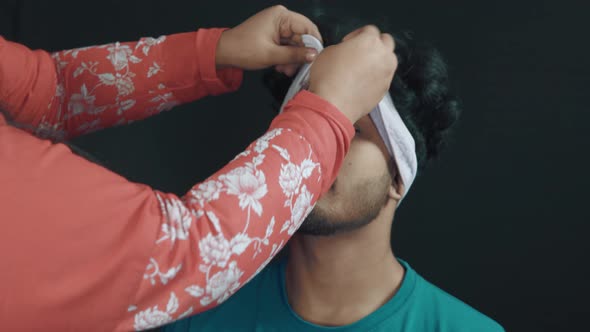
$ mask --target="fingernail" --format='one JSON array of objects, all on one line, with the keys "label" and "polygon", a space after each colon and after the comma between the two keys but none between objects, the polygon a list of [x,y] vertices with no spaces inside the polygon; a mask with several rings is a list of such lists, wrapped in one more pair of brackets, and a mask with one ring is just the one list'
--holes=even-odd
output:
[{"label": "fingernail", "polygon": [[308,61],[312,61],[316,58],[317,54],[316,52],[308,52],[306,55],[306,60]]}]

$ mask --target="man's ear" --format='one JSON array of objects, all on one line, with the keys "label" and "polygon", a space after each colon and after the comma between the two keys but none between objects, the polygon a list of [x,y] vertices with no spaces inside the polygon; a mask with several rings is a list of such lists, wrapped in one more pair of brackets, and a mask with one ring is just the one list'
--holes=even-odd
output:
[{"label": "man's ear", "polygon": [[402,194],[405,190],[404,186],[398,173],[397,172],[395,177],[392,181],[392,183],[389,189],[389,197],[397,201],[398,202],[402,199]]}]

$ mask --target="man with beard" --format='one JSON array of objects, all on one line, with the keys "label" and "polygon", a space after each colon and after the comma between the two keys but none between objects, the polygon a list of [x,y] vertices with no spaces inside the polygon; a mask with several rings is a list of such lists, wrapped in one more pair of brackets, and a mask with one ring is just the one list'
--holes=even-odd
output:
[{"label": "man with beard", "polygon": [[[199,316],[189,318],[165,327],[165,332],[196,331],[489,331],[505,331],[498,323],[425,280],[406,262],[397,258],[391,247],[390,234],[397,208],[411,185],[414,176],[408,178],[395,155],[402,150],[391,153],[374,119],[368,114],[355,123],[356,134],[334,184],[320,199],[287,246],[285,255],[275,261],[226,303]],[[417,45],[408,34],[394,35],[398,68],[389,90],[396,108],[415,147],[415,159],[420,170],[440,152],[452,126],[460,113],[459,102],[450,92],[446,65],[437,51],[424,45]],[[315,19],[326,45],[339,41],[345,33],[362,23],[332,17],[320,16]],[[283,100],[293,79],[270,72],[264,80],[279,103]],[[283,190],[289,190],[289,178],[297,178],[297,171],[284,169]],[[294,232],[295,228],[286,221],[282,231]]]}]

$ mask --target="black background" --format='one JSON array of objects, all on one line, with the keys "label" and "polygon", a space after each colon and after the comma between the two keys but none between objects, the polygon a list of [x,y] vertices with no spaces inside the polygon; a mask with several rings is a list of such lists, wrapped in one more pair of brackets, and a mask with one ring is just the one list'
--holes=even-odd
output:
[{"label": "black background", "polygon": [[[439,48],[450,64],[450,73],[457,92],[463,100],[464,111],[453,140],[446,152],[419,177],[398,213],[394,226],[393,247],[397,255],[410,262],[424,277],[498,321],[509,331],[588,331],[585,323],[590,317],[590,289],[588,225],[588,139],[590,68],[589,23],[590,6],[553,1],[364,1],[323,0],[325,8],[338,5],[365,16],[386,15],[397,29],[412,29],[417,39],[429,41]],[[260,84],[260,73],[247,72],[241,90],[232,94],[207,98],[129,126],[105,130],[77,139],[77,143],[106,163],[108,167],[135,181],[147,183],[158,189],[181,194],[222,166],[265,131],[273,116],[270,97]],[[202,27],[234,26],[271,3],[267,1],[198,1],[194,0],[138,1],[22,1],[0,0],[0,34],[33,48],[56,50],[193,30]],[[290,9],[301,10],[309,1],[283,1]]]}]

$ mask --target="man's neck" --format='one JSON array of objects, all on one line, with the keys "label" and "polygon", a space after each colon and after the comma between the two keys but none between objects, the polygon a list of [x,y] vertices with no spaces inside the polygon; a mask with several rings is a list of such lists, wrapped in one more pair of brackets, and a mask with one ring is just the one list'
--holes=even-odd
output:
[{"label": "man's neck", "polygon": [[404,269],[395,258],[389,242],[390,236],[391,218],[388,220],[380,215],[376,220],[361,229],[352,232],[326,237],[303,235],[295,235],[289,244],[289,257],[286,273],[286,285],[289,302],[294,311],[304,319],[315,324],[329,326],[340,326],[354,323],[373,312],[389,300],[398,290],[404,275]]}]

